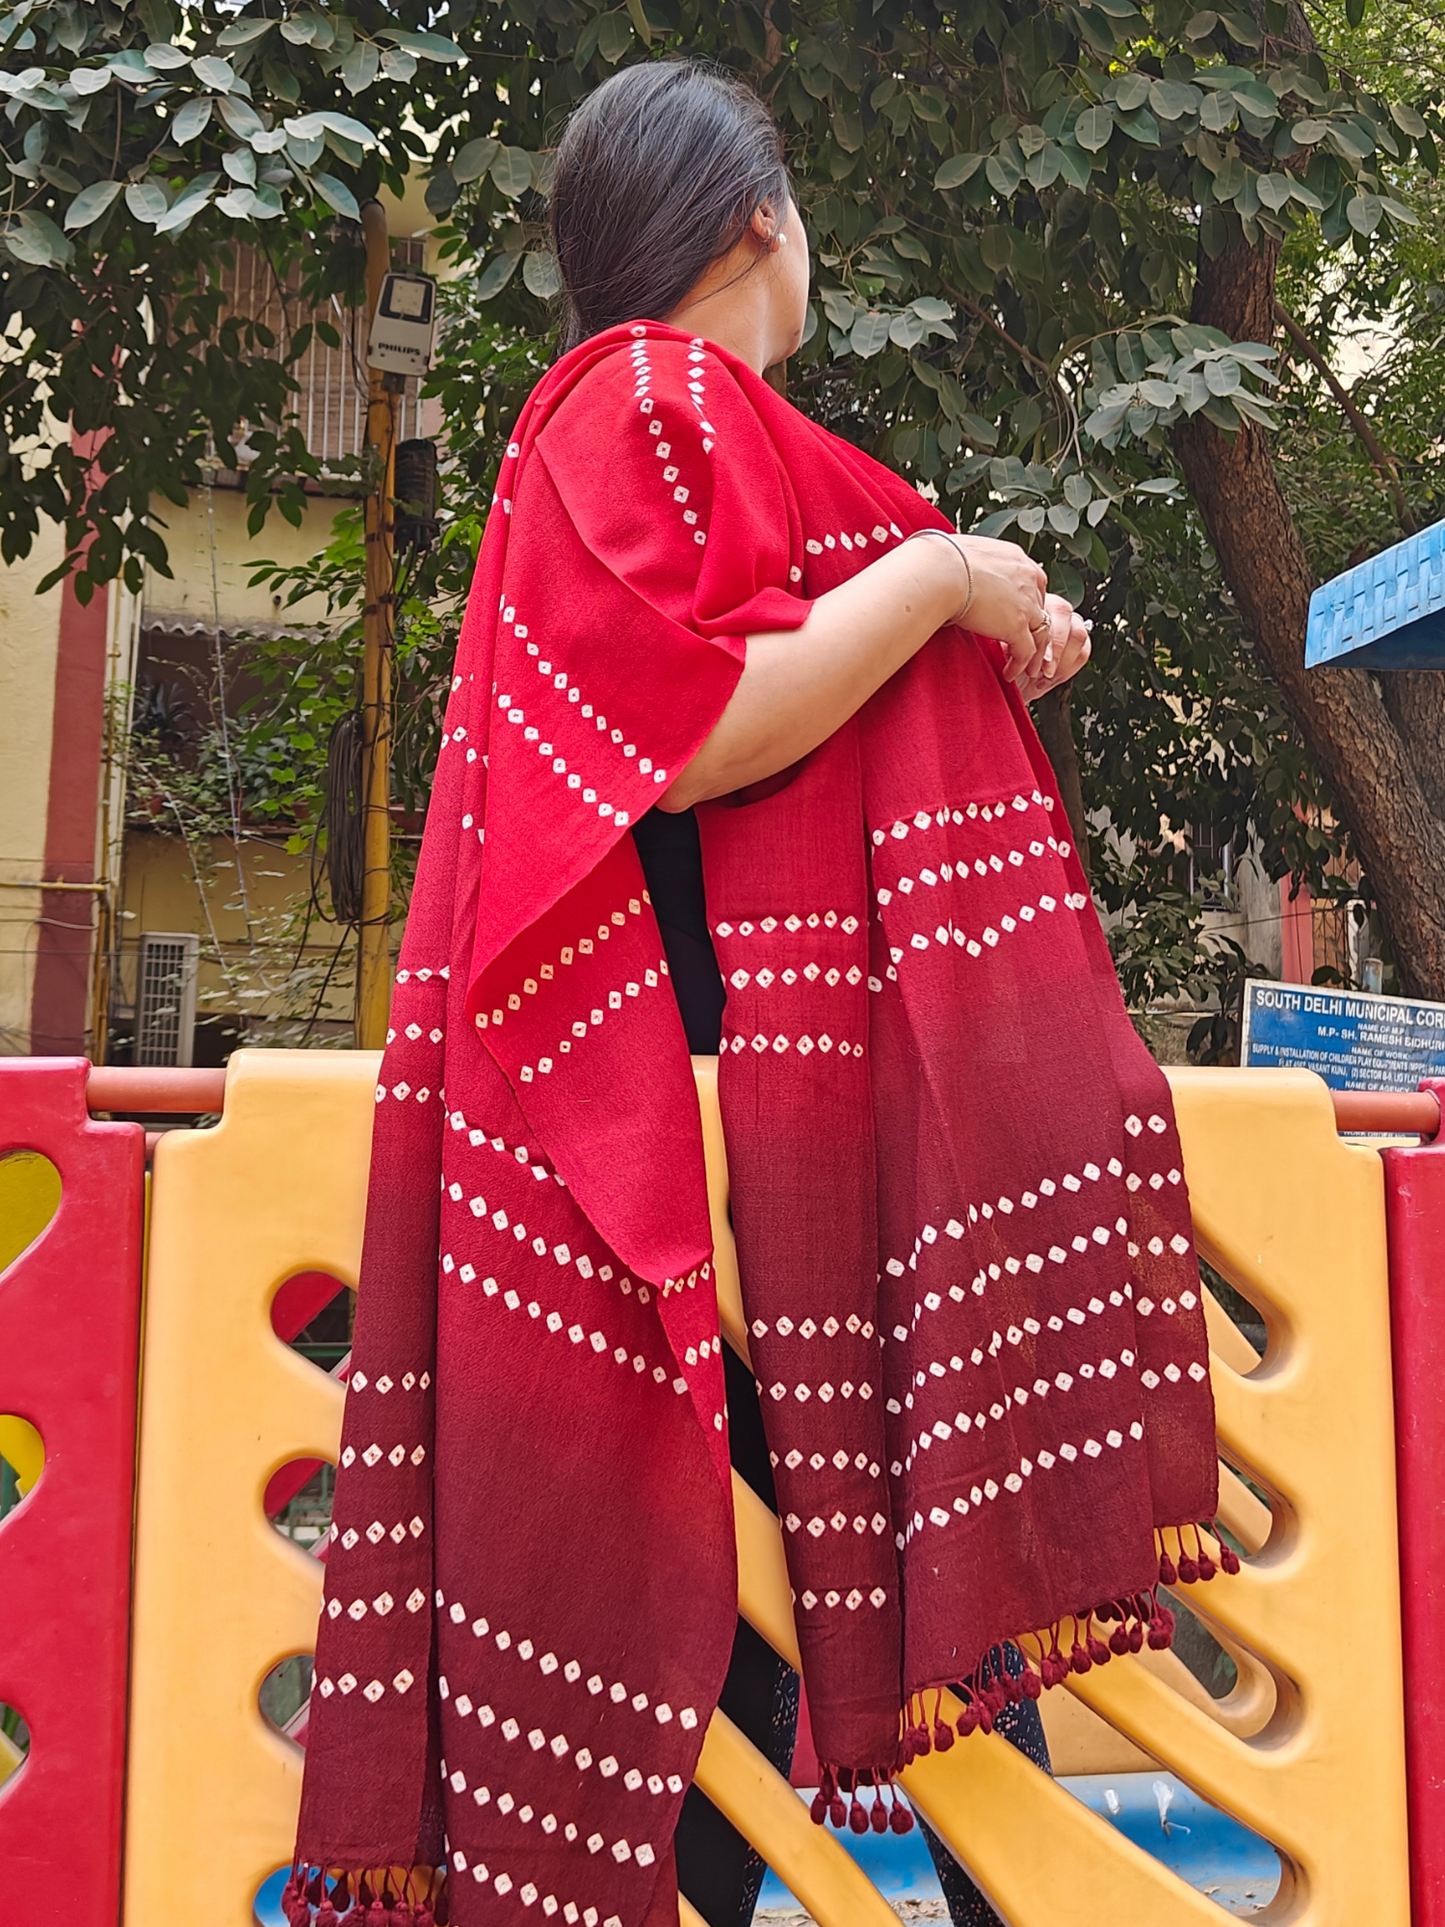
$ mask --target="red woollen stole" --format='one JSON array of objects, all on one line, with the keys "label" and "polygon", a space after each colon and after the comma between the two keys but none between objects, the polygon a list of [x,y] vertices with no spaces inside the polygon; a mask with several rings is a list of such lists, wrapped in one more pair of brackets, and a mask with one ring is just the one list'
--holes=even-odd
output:
[{"label": "red woollen stole", "polygon": [[[736,1609],[727,1425],[697,1098],[656,921],[629,830],[708,737],[736,685],[749,633],[798,627],[815,598],[941,515],[897,477],[807,420],[729,354],[651,322],[609,331],[564,358],[535,389],[506,453],[464,627],[381,1073],[358,1315],[316,1672],[291,1920],[490,1923],[559,1917],[571,1927],[676,1927],[671,1835],[729,1659]],[[924,1695],[962,1681],[968,1731],[1018,1695],[1169,1633],[1155,1529],[1210,1519],[1218,1472],[1198,1275],[1169,1092],[1128,1022],[1047,763],[994,643],[947,629],[769,797],[699,809],[709,914],[727,987],[720,1084],[750,1341],[776,1479],[826,1808],[953,1734]],[[1012,1636],[1026,1656],[1021,1681],[990,1669],[986,1655]],[[403,1881],[387,1868],[445,1866],[445,1881]]]}]

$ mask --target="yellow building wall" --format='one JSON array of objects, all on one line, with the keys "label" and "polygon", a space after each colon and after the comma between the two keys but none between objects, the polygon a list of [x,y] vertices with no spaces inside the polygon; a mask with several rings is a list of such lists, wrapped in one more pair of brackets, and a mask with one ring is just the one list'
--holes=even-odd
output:
[{"label": "yellow building wall", "polygon": [[39,893],[22,885],[40,878],[44,858],[61,592],[57,587],[38,597],[35,586],[60,559],[63,552],[59,530],[43,523],[31,556],[0,569],[0,1055],[19,1054],[28,1050],[36,918],[41,914]]},{"label": "yellow building wall", "polygon": [[[244,907],[237,875],[235,846],[230,838],[202,839],[192,845],[178,835],[132,829],[126,835],[121,917],[121,1002],[134,1003],[137,938],[146,931],[194,932],[202,939],[196,1017],[232,1012],[271,1020],[312,1011],[321,985],[315,967],[323,971],[342,936],[335,925],[314,918],[299,962],[306,981],[297,976],[301,921],[310,887],[308,855],[286,853],[284,829],[269,843],[247,836],[241,844]],[[324,1023],[351,1018],[352,995],[349,940],[318,1014]]]},{"label": "yellow building wall", "polygon": [[331,497],[309,497],[298,529],[273,507],[259,534],[253,537],[247,530],[249,507],[244,491],[231,485],[195,490],[187,508],[157,503],[172,572],[170,579],[148,570],[144,599],[144,625],[161,625],[168,618],[234,631],[249,624],[270,624],[280,620],[308,623],[325,620],[325,605],[311,599],[285,611],[267,586],[249,587],[249,579],[260,559],[295,565],[317,555],[328,541],[336,514],[346,504]]}]

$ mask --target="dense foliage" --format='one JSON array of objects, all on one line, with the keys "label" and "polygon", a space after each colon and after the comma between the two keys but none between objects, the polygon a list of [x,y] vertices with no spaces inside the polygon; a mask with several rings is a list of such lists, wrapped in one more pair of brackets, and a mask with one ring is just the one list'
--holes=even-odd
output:
[{"label": "dense foliage", "polygon": [[[497,437],[547,355],[557,275],[546,244],[547,149],[570,105],[622,61],[680,52],[713,57],[753,80],[779,117],[816,258],[810,334],[786,375],[797,404],[933,490],[963,525],[1024,539],[1096,622],[1097,662],[1074,699],[1074,735],[1097,828],[1095,888],[1121,921],[1118,951],[1135,998],[1210,984],[1186,842],[1195,823],[1257,845],[1267,869],[1326,885],[1343,852],[1310,754],[1243,637],[1200,519],[1176,478],[1170,433],[1184,419],[1271,422],[1293,502],[1321,569],[1391,538],[1394,498],[1306,359],[1280,366],[1273,342],[1237,343],[1188,321],[1197,256],[1284,243],[1286,292],[1327,356],[1351,327],[1373,317],[1395,343],[1360,405],[1400,416],[1395,473],[1425,512],[1437,482],[1439,244],[1414,224],[1433,201],[1439,139],[1439,33],[1422,6],[1344,0],[1310,9],[1321,50],[1301,53],[1283,0],[1200,9],[1190,0],[859,0],[625,0],[509,0],[499,5],[246,0],[242,6],[11,1],[0,8],[12,205],[0,235],[0,299],[33,346],[0,390],[0,549],[23,552],[41,514],[63,514],[87,583],[165,556],[154,505],[177,499],[246,432],[253,511],[298,512],[296,479],[317,470],[285,416],[286,370],[305,338],[273,344],[216,314],[215,248],[243,236],[315,289],[360,293],[354,202],[420,166],[453,272],[455,327],[436,378],[451,425],[448,539],[410,578],[402,679],[415,709],[402,789],[421,795],[430,692],[481,518]],[[272,644],[273,699],[253,717],[248,741],[259,808],[308,814],[327,719],[350,701],[355,625],[324,646]],[[98,492],[71,448],[32,453],[45,410],[103,438]],[[340,612],[356,601],[346,529],[316,568],[274,586],[327,589]]]}]

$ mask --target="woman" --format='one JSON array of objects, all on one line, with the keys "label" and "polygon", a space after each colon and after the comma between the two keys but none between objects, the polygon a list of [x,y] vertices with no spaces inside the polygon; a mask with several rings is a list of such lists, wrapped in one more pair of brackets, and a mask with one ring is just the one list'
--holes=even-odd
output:
[{"label": "woman", "polygon": [[[908,485],[793,411],[760,377],[800,342],[809,269],[773,126],[743,88],[693,66],[629,68],[580,107],[559,149],[551,215],[567,300],[565,354],[531,397],[506,452],[465,626],[382,1068],[363,1266],[291,1918],[430,1919],[437,1895],[386,1870],[443,1865],[453,1921],[547,1918],[610,1927],[677,1920],[673,1835],[735,1639],[729,1407],[742,1393],[722,1362],[690,1045],[716,1049],[739,1258],[765,1439],[742,1469],[776,1494],[823,1783],[816,1817],[887,1825],[895,1771],[1080,1669],[1169,1634],[1156,1529],[1209,1518],[1217,1469],[1197,1277],[1168,1090],[1132,1033],[1024,699],[1083,662],[1088,636],[1020,550],[960,536]],[[715,1920],[751,1909],[737,1866],[693,1898]],[[720,1845],[701,1824],[679,1847],[706,1879]],[[967,1704],[954,1728],[935,1689],[957,1681]],[[759,1672],[741,1640],[734,1686]]]}]

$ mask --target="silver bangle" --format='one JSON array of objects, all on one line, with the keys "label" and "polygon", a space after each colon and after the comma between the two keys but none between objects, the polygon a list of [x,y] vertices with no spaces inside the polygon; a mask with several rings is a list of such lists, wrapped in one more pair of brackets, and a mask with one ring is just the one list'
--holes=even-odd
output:
[{"label": "silver bangle", "polygon": [[934,536],[947,542],[957,556],[963,561],[967,575],[968,591],[965,602],[951,621],[961,622],[971,606],[974,594],[974,582],[970,560],[956,539],[946,531],[931,527],[927,527],[912,532],[906,539],[910,540],[923,536]]}]

